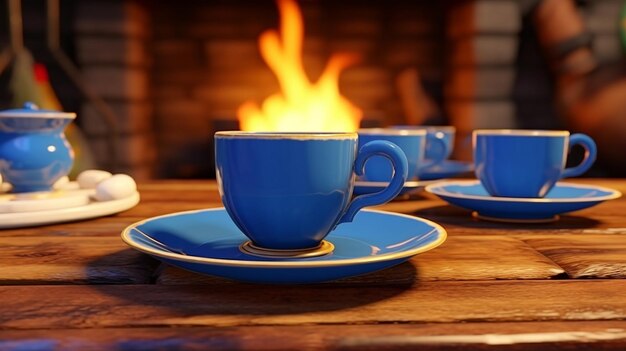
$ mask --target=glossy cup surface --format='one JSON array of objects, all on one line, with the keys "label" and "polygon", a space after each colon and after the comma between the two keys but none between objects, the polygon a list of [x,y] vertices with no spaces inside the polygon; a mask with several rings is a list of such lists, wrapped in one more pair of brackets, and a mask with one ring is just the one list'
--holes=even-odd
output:
[{"label": "glossy cup surface", "polygon": [[[455,127],[451,126],[429,126],[425,128],[427,132],[427,141],[426,145],[425,158],[431,160],[440,159],[438,158],[448,159],[453,151],[456,131]],[[433,142],[434,139],[440,139],[443,143],[444,147],[439,143]]]},{"label": "glossy cup surface", "polygon": [[535,198],[545,196],[558,180],[564,177],[566,161],[570,144],[570,133],[566,131],[503,130],[478,130],[473,133],[474,160],[476,175],[490,195],[504,197]]},{"label": "glossy cup surface", "polygon": [[[456,128],[453,126],[437,126],[403,125],[395,125],[390,128],[399,129],[422,129],[426,130],[427,135],[426,148],[424,158],[428,160],[447,159],[450,157],[454,147],[454,143],[456,132]],[[435,139],[439,139],[444,143],[434,142]]]},{"label": "glossy cup surface", "polygon": [[[366,205],[381,204],[380,198],[356,199],[350,202],[354,185],[354,170],[357,159],[357,133],[265,133],[243,132],[218,132],[215,136],[216,170],[220,194],[227,211],[240,230],[257,246],[269,249],[299,249],[315,247],[340,221],[350,221],[358,209]],[[406,159],[401,170],[404,178],[397,181],[392,193],[385,194],[384,200],[388,201],[399,192],[406,177]],[[379,143],[369,153],[381,151]],[[384,144],[383,148],[392,146]]]}]

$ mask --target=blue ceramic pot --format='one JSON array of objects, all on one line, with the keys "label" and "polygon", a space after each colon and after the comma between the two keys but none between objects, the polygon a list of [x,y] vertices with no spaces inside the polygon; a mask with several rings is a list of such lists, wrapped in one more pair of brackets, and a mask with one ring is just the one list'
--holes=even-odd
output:
[{"label": "blue ceramic pot", "polygon": [[77,114],[46,110],[41,110],[31,103],[26,103],[22,109],[15,109],[0,111],[0,173],[5,181],[13,185],[13,192],[19,193],[23,192],[46,191],[51,190],[53,184],[60,178],[68,174],[73,164],[74,154],[64,134],[64,130],[75,118]]}]

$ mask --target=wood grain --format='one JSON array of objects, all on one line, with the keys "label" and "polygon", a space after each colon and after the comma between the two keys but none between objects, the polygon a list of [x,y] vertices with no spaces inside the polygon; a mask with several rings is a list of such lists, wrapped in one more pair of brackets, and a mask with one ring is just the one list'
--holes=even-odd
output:
[{"label": "wood grain", "polygon": [[191,202],[151,201],[149,202],[143,203],[118,215],[120,217],[127,217],[143,219],[180,212],[198,210],[210,208],[222,207],[223,206],[221,202],[213,202],[207,201]]},{"label": "wood grain", "polygon": [[504,279],[550,279],[558,276],[563,273],[563,269],[520,240],[503,236],[471,236],[450,236],[442,246],[436,249],[417,256],[413,260],[417,267],[418,276],[419,280],[481,280]]},{"label": "wood grain", "polygon": [[220,199],[215,181],[207,180],[206,183],[193,182],[181,185],[176,185],[176,183],[166,183],[158,186],[156,184],[140,186],[137,188],[141,195],[142,201],[161,201],[184,202],[215,201],[219,201]]},{"label": "wood grain", "polygon": [[216,326],[393,323],[444,322],[513,322],[536,321],[621,320],[626,318],[626,306],[623,292],[626,287],[625,280],[600,280],[574,281],[557,280],[553,281],[506,281],[420,282],[413,285],[359,286],[340,285],[296,286],[233,285],[213,286],[118,285],[62,286],[1,286],[0,291],[3,301],[0,307],[0,329],[18,329],[183,326],[205,325]]},{"label": "wood grain", "polygon": [[113,350],[151,350],[155,349],[184,350],[377,350],[516,350],[532,349],[553,350],[562,347],[569,349],[622,350],[626,339],[626,321],[598,321],[594,322],[534,322],[512,323],[465,323],[344,325],[339,333],[337,325],[269,326],[250,326],[221,328],[209,327],[147,328],[60,329],[48,330],[0,330],[0,349],[21,350],[43,349],[52,351]]},{"label": "wood grain", "polygon": [[[410,283],[416,280],[426,281],[433,280],[483,280],[506,279],[547,279],[558,277],[564,270],[520,240],[503,236],[450,236],[442,246],[414,257],[410,262],[385,270],[354,278],[345,279],[339,282],[370,285],[374,284],[405,283]],[[228,280],[188,272],[168,265],[158,275],[157,284],[226,284]]]},{"label": "wood grain", "polygon": [[[0,350],[31,349],[68,350],[103,349],[336,349],[359,350],[401,349],[440,350],[626,350],[626,263],[626,198],[615,200],[564,216],[557,223],[542,225],[517,225],[472,220],[468,211],[454,208],[430,194],[420,193],[377,208],[429,218],[443,225],[450,235],[442,247],[414,257],[410,262],[373,274],[318,285],[278,286],[243,284],[162,267],[147,256],[131,250],[118,237],[127,225],[150,217],[182,211],[221,206],[215,181],[154,181],[138,184],[143,200],[133,209],[108,217],[30,228],[0,230]],[[605,186],[626,192],[626,180],[581,179],[568,181]]]},{"label": "wood grain", "polygon": [[145,255],[130,249],[117,237],[51,237],[42,237],[0,238],[0,284],[132,284],[149,283],[158,263]]},{"label": "wood grain", "polygon": [[563,268],[571,278],[615,278],[622,279],[626,278],[626,235],[593,235],[589,236],[571,235],[556,236],[526,237],[523,240]]},{"label": "wood grain", "polygon": [[0,230],[0,237],[27,237],[31,236],[66,237],[78,237],[113,236],[118,237],[123,229],[129,225],[144,219],[144,217],[124,217],[120,215],[114,215],[112,216],[104,217],[88,220],[62,223],[43,226],[22,228],[7,230]]},{"label": "wood grain", "polygon": [[[438,204],[431,207],[410,213],[410,214],[430,220],[440,224],[446,228],[451,235],[506,235],[510,236],[551,234],[555,235],[572,234],[600,234],[614,231],[616,227],[621,227],[626,234],[626,229],[623,222],[619,220],[614,216],[603,217],[589,210],[576,212],[571,214],[561,216],[560,220],[553,223],[537,224],[500,223],[476,219],[472,217],[470,211],[443,204]],[[593,211],[603,210],[600,208]]]}]

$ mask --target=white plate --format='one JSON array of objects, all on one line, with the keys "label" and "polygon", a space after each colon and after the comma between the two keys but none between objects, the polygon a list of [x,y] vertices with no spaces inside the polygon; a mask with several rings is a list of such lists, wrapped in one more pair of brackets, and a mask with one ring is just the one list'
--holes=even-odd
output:
[{"label": "white plate", "polygon": [[19,212],[33,212],[46,211],[88,205],[90,202],[90,198],[95,192],[91,189],[80,189],[76,190],[59,190],[44,192],[21,193],[15,194],[0,194],[0,214],[14,213]]},{"label": "white plate", "polygon": [[73,221],[105,216],[117,213],[131,208],[138,204],[140,197],[139,193],[135,192],[134,194],[122,199],[107,201],[91,201],[85,205],[66,208],[37,211],[9,213],[0,213],[0,229],[27,227]]}]

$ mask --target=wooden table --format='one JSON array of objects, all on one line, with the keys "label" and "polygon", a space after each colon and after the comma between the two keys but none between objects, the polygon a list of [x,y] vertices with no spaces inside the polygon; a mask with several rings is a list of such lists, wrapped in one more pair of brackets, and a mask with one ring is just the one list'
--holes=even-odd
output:
[{"label": "wooden table", "polygon": [[[558,223],[538,225],[508,225],[473,220],[467,211],[454,208],[425,193],[404,201],[395,201],[380,208],[428,218],[444,225],[450,236],[441,247],[413,258],[410,262],[366,276],[329,283],[301,286],[272,286],[245,284],[194,274],[164,265],[127,247],[118,236],[124,227],[143,218],[179,211],[220,206],[216,185],[211,181],[160,181],[141,184],[142,202],[137,207],[115,216],[86,221],[14,230],[0,230],[0,350],[85,350],[96,348],[108,350],[193,349],[335,349],[376,350],[388,348],[431,350],[550,350],[563,349],[626,350],[626,199],[615,200],[564,217]],[[586,182],[614,188],[626,193],[626,180],[582,180]]]}]

